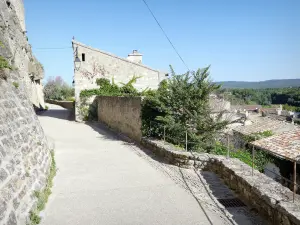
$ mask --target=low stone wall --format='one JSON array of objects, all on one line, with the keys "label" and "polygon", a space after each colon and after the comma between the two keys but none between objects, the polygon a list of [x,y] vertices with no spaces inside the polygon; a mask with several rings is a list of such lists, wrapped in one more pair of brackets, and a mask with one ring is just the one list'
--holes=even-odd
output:
[{"label": "low stone wall", "polygon": [[170,144],[158,140],[154,140],[142,137],[141,144],[148,149],[153,151],[157,155],[163,158],[170,163],[183,167],[196,167],[203,170],[208,170],[214,172],[222,178],[225,184],[235,191],[246,203],[257,209],[261,216],[267,219],[272,224],[295,225],[300,225],[300,199],[297,195],[294,203],[291,201],[293,193],[288,188],[284,187],[270,178],[256,170],[255,169],[252,177],[252,168],[237,159],[228,159],[225,157],[208,154],[204,154],[185,152],[177,148]]},{"label": "low stone wall", "polygon": [[74,101],[66,101],[50,100],[46,100],[46,103],[58,105],[66,109],[73,109],[74,107]]},{"label": "low stone wall", "polygon": [[98,108],[98,121],[102,122],[109,126],[109,127],[126,135],[132,139],[136,141],[140,141],[142,136],[141,129],[141,97],[123,97],[101,96],[97,96]]}]

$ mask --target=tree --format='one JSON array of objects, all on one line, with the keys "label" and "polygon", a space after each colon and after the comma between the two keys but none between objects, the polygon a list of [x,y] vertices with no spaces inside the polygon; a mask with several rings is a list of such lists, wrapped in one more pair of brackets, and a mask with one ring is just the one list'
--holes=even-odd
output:
[{"label": "tree", "polygon": [[60,100],[67,100],[73,98],[75,94],[74,93],[74,88],[71,87],[59,76],[55,77],[50,77],[44,87],[44,89],[45,99]]},{"label": "tree", "polygon": [[209,66],[203,69],[199,69],[195,72],[188,72],[182,75],[176,75],[171,66],[171,78],[167,80],[162,81],[156,93],[153,95],[146,97],[143,102],[142,112],[143,126],[143,131],[145,135],[155,136],[159,136],[162,134],[164,127],[166,132],[168,135],[167,140],[175,144],[181,145],[184,143],[186,132],[189,140],[189,149],[200,151],[205,151],[209,152],[212,148],[217,132],[225,127],[229,123],[221,119],[223,112],[220,112],[217,116],[212,116],[212,111],[209,105],[209,95],[217,90],[221,87],[210,81],[209,76]]}]

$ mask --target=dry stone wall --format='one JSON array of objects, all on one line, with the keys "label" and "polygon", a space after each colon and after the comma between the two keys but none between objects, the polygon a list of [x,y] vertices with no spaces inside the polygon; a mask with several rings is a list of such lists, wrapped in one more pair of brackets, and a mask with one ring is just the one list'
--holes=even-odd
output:
[{"label": "dry stone wall", "polygon": [[45,184],[46,178],[51,160],[46,137],[34,111],[31,103],[21,89],[17,88],[8,82],[4,81],[0,79],[0,88],[1,92],[0,99],[0,224],[25,224],[28,219],[29,212],[34,206],[36,200],[33,194],[35,190],[40,190]]},{"label": "dry stone wall", "polygon": [[[0,0],[0,54],[1,58],[0,71],[0,224],[3,225],[29,224],[29,213],[36,205],[37,198],[34,195],[34,191],[40,191],[45,185],[51,161],[50,149],[45,135],[33,108],[32,93],[37,91],[31,87],[36,87],[33,80],[43,78],[43,70],[39,63],[32,55],[30,46],[23,31],[24,28],[20,19],[24,14],[19,17],[18,12],[22,11],[22,6],[23,2],[20,0],[8,1]],[[40,106],[42,102],[36,101],[36,107]],[[19,8],[15,9],[16,3]],[[6,67],[3,62],[7,63]]]},{"label": "dry stone wall", "polygon": [[141,144],[148,149],[153,151],[158,156],[162,157],[169,163],[182,167],[194,167],[203,170],[208,170],[213,172],[220,176],[224,182],[226,184],[238,194],[246,203],[255,208],[256,208],[260,215],[267,219],[271,224],[278,225],[300,225],[300,197],[296,196],[295,202],[292,201],[293,194],[290,190],[258,171],[255,170],[252,176],[252,168],[237,159],[228,159],[223,156],[219,156],[208,154],[201,154],[193,152],[185,152],[177,148],[172,145],[159,140],[155,140],[147,138],[142,138]]}]

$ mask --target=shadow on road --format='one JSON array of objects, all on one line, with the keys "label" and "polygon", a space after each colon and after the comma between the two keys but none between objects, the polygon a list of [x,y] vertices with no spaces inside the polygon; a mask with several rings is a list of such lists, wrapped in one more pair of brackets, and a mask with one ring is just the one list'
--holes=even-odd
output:
[{"label": "shadow on road", "polygon": [[[255,212],[252,212],[250,208],[246,207],[226,208],[220,207],[221,203],[217,199],[231,198],[235,198],[235,194],[224,184],[222,182],[215,174],[211,175],[213,173],[201,171],[199,174],[199,170],[194,169],[194,171],[197,175],[197,178],[204,188],[203,191],[207,193],[210,197],[211,201],[207,202],[203,202],[203,200],[198,198],[193,191],[190,186],[191,184],[188,177],[183,173],[180,167],[178,173],[181,178],[186,189],[188,190],[198,203],[200,208],[204,213],[208,220],[210,224],[213,224],[209,214],[211,213],[207,208],[207,204],[208,204],[217,211],[223,214],[224,217],[226,217],[229,223],[234,224],[248,225],[253,224],[268,224],[264,222],[261,223],[262,220],[257,216]],[[95,122],[85,122],[85,124],[91,127],[95,131],[100,134],[99,138],[103,140],[118,141],[122,141],[122,144],[131,147],[134,152],[142,158],[144,153],[151,159],[161,163],[161,165],[166,164],[170,164],[164,157],[160,157],[155,154],[150,150],[145,148],[138,143],[134,142],[125,136],[112,130],[103,123]],[[52,116],[63,117],[65,112],[58,111],[50,113]],[[228,213],[229,214],[233,215],[228,217]]]},{"label": "shadow on road", "polygon": [[94,121],[88,121],[84,123],[89,126],[95,131],[101,135],[101,136],[96,138],[104,140],[120,141],[121,139],[123,140],[119,135],[111,130],[106,126],[102,123]]},{"label": "shadow on road", "polygon": [[39,116],[46,117],[50,117],[64,120],[73,121],[75,120],[75,114],[73,110],[63,109],[48,109],[50,110],[42,111],[38,111],[35,113]]}]

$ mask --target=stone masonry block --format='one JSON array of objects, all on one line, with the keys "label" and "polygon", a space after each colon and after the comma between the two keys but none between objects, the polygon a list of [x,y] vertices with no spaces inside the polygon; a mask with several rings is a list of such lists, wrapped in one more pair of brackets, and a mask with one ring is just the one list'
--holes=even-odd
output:
[{"label": "stone masonry block", "polygon": [[13,211],[9,214],[9,218],[6,225],[17,225],[17,220],[14,212]]},{"label": "stone masonry block", "polygon": [[6,211],[7,211],[7,204],[5,200],[1,198],[0,199],[0,223],[1,225],[1,221],[4,219]]},{"label": "stone masonry block", "polygon": [[8,176],[8,173],[5,169],[1,168],[0,171],[0,184],[4,182]]}]

